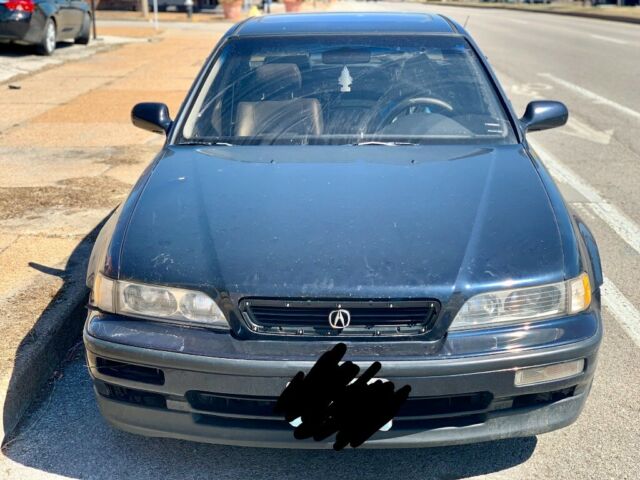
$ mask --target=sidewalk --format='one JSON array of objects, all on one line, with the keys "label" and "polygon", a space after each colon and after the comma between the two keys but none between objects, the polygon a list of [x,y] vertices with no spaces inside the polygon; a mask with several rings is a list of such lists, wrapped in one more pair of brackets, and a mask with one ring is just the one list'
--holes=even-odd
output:
[{"label": "sidewalk", "polygon": [[0,83],[7,82],[15,78],[20,78],[40,70],[72,61],[80,60],[101,52],[107,51],[118,45],[131,42],[133,38],[124,36],[119,36],[115,33],[111,35],[103,35],[96,41],[92,41],[88,46],[71,44],[67,42],[59,43],[54,56],[37,56],[32,54],[33,50],[30,46],[21,46],[0,44]]},{"label": "sidewalk", "polygon": [[168,104],[172,113],[176,112],[189,87],[220,34],[204,30],[168,29],[157,34],[144,24],[131,27],[101,28],[99,34],[143,38],[151,35],[150,41],[137,41],[93,56],[51,67],[28,77],[0,84],[0,260],[0,329],[3,339],[0,345],[0,405],[3,415],[0,440],[13,429],[34,395],[50,375],[80,331],[82,315],[70,315],[85,302],[84,273],[96,227],[126,196],[131,186],[162,145],[163,138],[133,127],[130,121],[130,108],[139,101],[160,101]]}]

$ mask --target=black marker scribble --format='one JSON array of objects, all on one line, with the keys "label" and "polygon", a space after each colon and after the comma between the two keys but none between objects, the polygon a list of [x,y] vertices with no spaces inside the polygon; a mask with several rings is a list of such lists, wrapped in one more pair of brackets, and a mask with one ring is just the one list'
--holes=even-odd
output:
[{"label": "black marker scribble", "polygon": [[294,438],[299,439],[313,438],[317,441],[323,440],[337,432],[334,449],[339,451],[349,444],[354,448],[358,447],[394,417],[410,393],[411,387],[407,384],[395,392],[393,382],[378,380],[368,383],[381,369],[380,362],[374,362],[353,384],[360,368],[350,361],[339,363],[348,349],[344,343],[340,343],[322,355],[306,376],[303,372],[298,372],[280,396],[275,407],[275,413],[284,414],[287,423],[299,418],[303,421],[294,429]]}]

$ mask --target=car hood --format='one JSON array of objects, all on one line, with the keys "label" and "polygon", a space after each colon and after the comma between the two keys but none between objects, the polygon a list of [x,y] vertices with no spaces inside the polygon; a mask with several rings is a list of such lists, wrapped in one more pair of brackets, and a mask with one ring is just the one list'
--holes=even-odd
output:
[{"label": "car hood", "polygon": [[527,285],[563,279],[563,251],[554,213],[535,168],[521,145],[490,148],[474,146],[323,146],[169,147],[152,172],[130,220],[120,257],[120,278],[206,290],[211,288],[231,297],[392,298],[436,298],[446,301],[454,291],[467,295],[508,285]]}]

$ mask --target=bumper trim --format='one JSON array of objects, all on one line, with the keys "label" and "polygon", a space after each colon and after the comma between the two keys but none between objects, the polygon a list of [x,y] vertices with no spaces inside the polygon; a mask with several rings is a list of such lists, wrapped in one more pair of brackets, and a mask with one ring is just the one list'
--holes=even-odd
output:
[{"label": "bumper trim", "polygon": [[[600,327],[596,334],[583,341],[553,347],[469,357],[453,358],[441,355],[427,356],[423,359],[391,360],[384,361],[385,375],[397,377],[410,376],[438,376],[477,373],[553,363],[591,357],[596,353],[602,338],[602,330]],[[149,349],[102,340],[92,336],[85,330],[83,337],[86,348],[96,355],[111,359],[163,368],[171,368],[210,373],[251,376],[292,376],[301,370],[309,370],[316,361],[289,360],[282,358],[272,360],[211,357]],[[380,357],[365,361],[353,361],[358,365],[365,368]],[[330,348],[334,344],[327,341],[326,348]]]},{"label": "bumper trim", "polygon": [[[458,427],[448,427],[425,430],[391,430],[387,432],[378,432],[360,448],[409,448],[455,445],[537,435],[567,426],[575,421],[581,412],[588,394],[588,389],[579,394],[542,407],[526,408],[508,414],[490,413],[484,422]],[[97,395],[99,407],[102,414],[114,427],[133,433],[147,436],[176,438],[193,441],[228,445],[277,448],[322,449],[332,448],[332,437],[323,442],[294,440],[292,429],[283,423],[283,428],[274,429],[246,428],[234,428],[194,422],[192,414],[180,412],[132,406]]]}]

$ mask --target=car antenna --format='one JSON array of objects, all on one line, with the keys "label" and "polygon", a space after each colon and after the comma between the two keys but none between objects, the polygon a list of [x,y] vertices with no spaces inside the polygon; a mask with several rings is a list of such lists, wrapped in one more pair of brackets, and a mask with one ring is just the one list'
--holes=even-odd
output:
[{"label": "car antenna", "polygon": [[470,18],[470,16],[469,14],[466,18],[466,19],[464,23],[463,28],[466,28],[468,22]]}]

